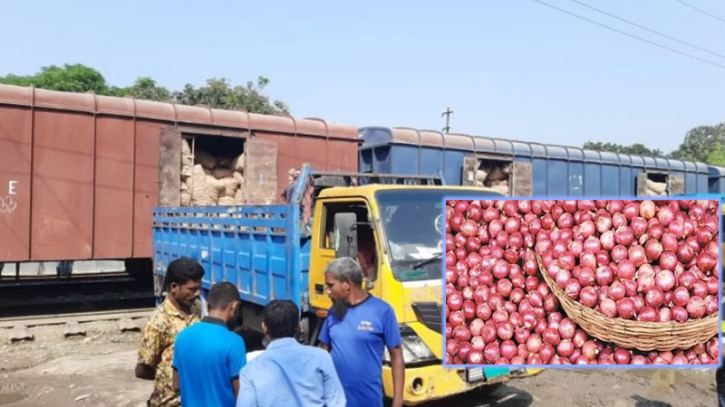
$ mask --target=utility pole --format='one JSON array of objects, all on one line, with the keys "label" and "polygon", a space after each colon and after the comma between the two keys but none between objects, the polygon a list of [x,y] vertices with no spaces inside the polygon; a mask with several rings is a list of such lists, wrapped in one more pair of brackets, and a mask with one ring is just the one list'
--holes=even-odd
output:
[{"label": "utility pole", "polygon": [[445,133],[449,133],[450,131],[450,115],[454,112],[449,108],[451,107],[447,107],[446,111],[442,113],[441,117],[446,116],[446,127],[442,128]]}]

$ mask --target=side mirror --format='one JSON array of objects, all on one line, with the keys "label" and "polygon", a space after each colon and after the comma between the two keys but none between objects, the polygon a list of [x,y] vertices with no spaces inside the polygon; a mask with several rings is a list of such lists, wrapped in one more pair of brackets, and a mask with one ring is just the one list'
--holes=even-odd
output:
[{"label": "side mirror", "polygon": [[336,253],[336,258],[345,257],[350,257],[357,260],[358,249],[357,232],[357,214],[349,212],[351,213],[337,213],[334,218],[335,230],[338,235],[338,243]]}]

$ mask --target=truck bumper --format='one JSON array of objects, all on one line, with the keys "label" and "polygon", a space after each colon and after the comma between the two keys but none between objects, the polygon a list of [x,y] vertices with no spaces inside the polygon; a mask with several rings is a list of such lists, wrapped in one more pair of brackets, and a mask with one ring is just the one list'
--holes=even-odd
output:
[{"label": "truck bumper", "polygon": [[[405,372],[404,395],[404,404],[410,406],[416,405],[421,403],[462,394],[475,389],[494,384],[507,382],[512,379],[529,377],[540,373],[542,369],[524,369],[514,370],[509,373],[495,366],[490,367],[489,377],[473,368],[469,375],[466,368],[445,368],[440,364],[415,368],[406,368]],[[393,390],[392,372],[390,366],[383,366],[383,383],[386,397],[393,397]]]}]

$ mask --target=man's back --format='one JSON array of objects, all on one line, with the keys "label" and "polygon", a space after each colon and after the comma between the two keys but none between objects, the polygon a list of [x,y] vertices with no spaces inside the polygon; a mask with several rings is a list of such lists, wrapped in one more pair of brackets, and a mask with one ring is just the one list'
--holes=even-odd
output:
[{"label": "man's back", "polygon": [[301,345],[294,338],[283,338],[272,341],[268,348],[242,369],[237,407],[308,406],[344,407],[346,403],[343,390],[334,368],[330,355],[322,349]]},{"label": "man's back", "polygon": [[182,404],[186,407],[217,406],[224,407],[232,407],[235,403],[235,396],[232,381],[238,377],[239,372],[246,362],[246,351],[243,339],[238,335],[228,330],[223,321],[207,317],[202,322],[188,328],[179,334],[176,341],[174,355],[174,368],[178,373]]}]

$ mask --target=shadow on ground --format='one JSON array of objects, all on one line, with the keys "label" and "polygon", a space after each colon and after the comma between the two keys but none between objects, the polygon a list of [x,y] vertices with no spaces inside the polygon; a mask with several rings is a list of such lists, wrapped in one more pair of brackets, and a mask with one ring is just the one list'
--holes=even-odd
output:
[{"label": "shadow on ground", "polygon": [[[419,407],[446,407],[450,406],[463,407],[486,407],[490,406],[503,407],[527,407],[533,404],[533,396],[527,392],[511,386],[503,385],[488,389],[476,390],[466,394],[443,400],[430,402],[419,405]],[[386,399],[385,407],[389,407],[391,403]]]}]

